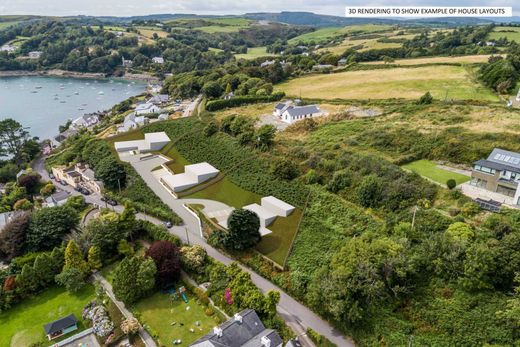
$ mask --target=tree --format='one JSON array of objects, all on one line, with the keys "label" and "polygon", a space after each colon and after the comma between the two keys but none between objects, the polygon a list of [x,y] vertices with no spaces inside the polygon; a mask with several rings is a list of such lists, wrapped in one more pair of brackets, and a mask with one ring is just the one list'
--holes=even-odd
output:
[{"label": "tree", "polygon": [[299,175],[299,171],[298,167],[292,160],[286,159],[282,159],[277,161],[272,165],[271,170],[272,173],[279,178],[286,180],[292,180]]},{"label": "tree", "polygon": [[457,184],[455,180],[453,179],[448,179],[446,183],[447,187],[451,190],[455,188]]},{"label": "tree", "polygon": [[153,288],[155,284],[155,280],[156,268],[153,259],[146,257],[145,258],[134,256],[130,257],[124,258],[116,268],[114,272],[113,288],[116,298],[128,304],[134,303]]},{"label": "tree", "polygon": [[120,217],[115,212],[109,212],[91,220],[85,228],[84,232],[86,237],[91,243],[91,244],[99,247],[102,253],[106,255],[111,254],[116,250],[120,239],[126,239],[127,235],[127,231],[121,228],[119,222]]},{"label": "tree", "polygon": [[418,105],[425,105],[430,104],[433,102],[433,98],[429,91],[425,93],[425,94],[421,96],[417,102]]},{"label": "tree", "polygon": [[461,222],[456,222],[451,224],[446,231],[446,235],[451,239],[457,242],[462,244],[466,244],[475,236],[474,232],[468,224]]},{"label": "tree", "polygon": [[332,179],[328,182],[327,186],[327,190],[332,191],[330,192],[336,193],[350,186],[351,184],[351,175],[346,171],[336,171],[333,175]]},{"label": "tree", "polygon": [[12,156],[17,157],[22,149],[24,144],[29,138],[29,132],[26,130],[29,128],[24,128],[21,124],[14,120],[10,118],[0,121],[0,157],[5,156],[14,155]]},{"label": "tree", "polygon": [[118,253],[126,257],[133,256],[135,252],[134,253],[134,249],[130,243],[125,239],[121,239],[119,242],[117,247]]},{"label": "tree", "polygon": [[24,199],[17,200],[13,206],[13,209],[16,211],[22,210],[24,211],[28,211],[33,209],[33,205],[32,202],[27,199],[24,198]]},{"label": "tree", "polygon": [[357,198],[360,204],[365,207],[376,207],[380,202],[382,195],[382,184],[379,178],[374,175],[370,175],[363,178],[363,179],[357,188],[356,191]]},{"label": "tree", "polygon": [[21,288],[23,293],[28,294],[34,292],[38,289],[38,285],[39,285],[37,276],[32,265],[30,264],[25,264],[22,269],[21,273],[17,276],[16,281],[17,285]]},{"label": "tree", "polygon": [[79,215],[75,210],[67,206],[56,206],[58,207],[43,208],[33,213],[27,234],[27,244],[30,250],[46,250],[60,244],[64,235],[77,225],[79,220]]},{"label": "tree", "polygon": [[64,270],[59,274],[55,276],[55,281],[59,284],[66,287],[69,292],[74,293],[80,290],[85,284],[84,278],[84,274],[80,270],[76,268],[69,268]]},{"label": "tree", "polygon": [[182,266],[189,271],[200,273],[203,269],[205,262],[207,254],[206,250],[202,246],[198,245],[192,246],[184,246],[180,249]]},{"label": "tree", "polygon": [[35,173],[31,173],[29,174],[23,175],[23,176],[19,178],[17,184],[21,187],[25,187],[26,191],[30,193],[36,193],[35,189],[39,184],[41,177],[39,174]]},{"label": "tree", "polygon": [[52,182],[50,182],[45,185],[45,186],[41,188],[40,193],[43,197],[47,197],[54,193],[56,189]]},{"label": "tree", "polygon": [[127,335],[134,335],[139,331],[140,327],[139,323],[137,319],[132,317],[133,318],[128,318],[122,321],[120,327],[123,332]]},{"label": "tree", "polygon": [[101,252],[99,247],[94,245],[89,248],[88,255],[88,264],[91,270],[94,271],[100,270],[102,267]]},{"label": "tree", "polygon": [[53,268],[52,260],[50,255],[46,253],[42,253],[36,257],[33,267],[35,274],[38,279],[39,285],[41,287],[46,287],[53,283],[55,276],[58,272]]},{"label": "tree", "polygon": [[209,98],[215,98],[219,97],[222,93],[222,88],[219,82],[215,81],[209,81],[204,84],[201,90],[204,95]]},{"label": "tree", "polygon": [[101,180],[106,188],[111,189],[117,189],[120,187],[124,187],[126,183],[126,172],[124,166],[111,156],[103,158],[96,166],[95,171],[96,178]]},{"label": "tree", "polygon": [[4,254],[8,260],[23,254],[23,250],[25,246],[26,235],[29,225],[31,218],[31,213],[22,213],[11,220],[0,232],[0,252]]},{"label": "tree", "polygon": [[270,148],[273,142],[274,137],[276,132],[276,127],[273,125],[269,124],[265,124],[261,126],[256,130],[255,139],[255,146],[261,149],[262,150],[266,150]]},{"label": "tree", "polygon": [[64,265],[63,270],[68,270],[66,269],[73,268],[78,269],[84,276],[88,273],[89,269],[88,263],[84,259],[83,254],[76,242],[70,240],[67,245],[64,256]]},{"label": "tree", "polygon": [[259,231],[260,225],[259,217],[254,212],[244,209],[235,209],[230,215],[227,222],[228,226],[228,232],[224,240],[224,246],[227,248],[237,250],[244,250],[253,247],[262,239]]},{"label": "tree", "polygon": [[150,247],[145,254],[153,260],[156,266],[157,271],[156,276],[156,282],[159,288],[169,288],[179,277],[181,268],[180,253],[178,247],[169,241],[155,241]]},{"label": "tree", "polygon": [[76,195],[74,196],[70,196],[67,200],[65,204],[65,205],[70,207],[79,212],[83,210],[86,205],[84,196],[80,195]]}]

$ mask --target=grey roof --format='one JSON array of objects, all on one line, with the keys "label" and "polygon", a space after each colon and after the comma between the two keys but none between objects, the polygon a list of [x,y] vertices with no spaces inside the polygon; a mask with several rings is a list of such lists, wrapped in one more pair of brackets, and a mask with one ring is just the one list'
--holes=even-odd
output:
[{"label": "grey roof", "polygon": [[482,166],[500,171],[509,171],[517,173],[520,173],[520,169],[512,166],[503,164],[488,160],[484,159],[482,159],[475,162],[474,161],[474,165],[477,165]]},{"label": "grey roof", "polygon": [[216,333],[212,331],[190,345],[200,347],[256,347],[261,346],[260,340],[265,336],[271,340],[271,347],[276,347],[281,345],[282,341],[277,332],[271,329],[266,329],[262,322],[254,310],[246,309],[237,314],[242,317],[242,323],[232,318],[219,326],[222,331],[222,336],[218,337]]},{"label": "grey roof", "polygon": [[520,169],[520,153],[513,152],[505,150],[499,148],[495,148],[486,160],[494,162],[501,164],[507,165],[515,168]]},{"label": "grey roof", "polygon": [[51,198],[56,202],[62,201],[68,199],[68,198],[70,194],[66,191],[59,191],[51,195]]},{"label": "grey roof", "polygon": [[47,335],[55,333],[60,331],[66,328],[70,327],[74,325],[78,322],[74,315],[75,314],[71,314],[67,316],[50,323],[46,324],[44,327],[45,332]]},{"label": "grey roof", "polygon": [[282,109],[286,107],[286,104],[284,103],[278,103],[275,107],[275,109],[281,110]]},{"label": "grey roof", "polygon": [[294,117],[303,115],[319,113],[320,112],[316,105],[310,105],[306,106],[289,108],[285,111],[288,112],[291,117]]},{"label": "grey roof", "polygon": [[292,339],[290,340],[286,343],[285,347],[302,347],[302,345],[298,340]]}]

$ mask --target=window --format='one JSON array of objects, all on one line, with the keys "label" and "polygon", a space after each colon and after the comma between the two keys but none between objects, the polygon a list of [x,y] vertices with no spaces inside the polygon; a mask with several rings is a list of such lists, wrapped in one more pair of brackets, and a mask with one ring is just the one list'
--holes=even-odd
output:
[{"label": "window", "polygon": [[491,168],[483,167],[485,166],[475,165],[474,168],[476,171],[480,171],[485,173],[492,174],[494,175],[496,172],[496,170]]}]

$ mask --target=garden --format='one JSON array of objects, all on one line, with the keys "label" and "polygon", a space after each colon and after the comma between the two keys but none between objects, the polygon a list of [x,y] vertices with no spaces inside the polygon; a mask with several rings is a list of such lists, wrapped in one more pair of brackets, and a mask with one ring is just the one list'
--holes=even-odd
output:
[{"label": "garden", "polygon": [[437,166],[439,165],[429,160],[418,160],[401,166],[402,168],[416,173],[428,179],[438,183],[442,185],[446,185],[447,181],[452,179],[455,180],[456,184],[459,185],[466,182],[470,180],[469,176],[464,175],[443,169]]}]

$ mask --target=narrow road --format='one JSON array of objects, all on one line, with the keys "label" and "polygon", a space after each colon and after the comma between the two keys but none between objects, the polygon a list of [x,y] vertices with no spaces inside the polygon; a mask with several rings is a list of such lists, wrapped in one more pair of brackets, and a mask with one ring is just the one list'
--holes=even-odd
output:
[{"label": "narrow road", "polygon": [[[105,290],[107,294],[119,309],[123,315],[127,318],[135,318],[131,312],[127,310],[123,302],[119,301],[115,298],[111,284],[102,276],[98,273],[93,274],[94,279],[98,281]],[[139,334],[141,338],[147,347],[158,347],[154,340],[144,328],[140,325]]]},{"label": "narrow road", "polygon": [[187,106],[183,113],[183,117],[187,117],[191,116],[191,115],[200,102],[202,98],[203,97],[199,95],[196,99]]}]

